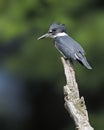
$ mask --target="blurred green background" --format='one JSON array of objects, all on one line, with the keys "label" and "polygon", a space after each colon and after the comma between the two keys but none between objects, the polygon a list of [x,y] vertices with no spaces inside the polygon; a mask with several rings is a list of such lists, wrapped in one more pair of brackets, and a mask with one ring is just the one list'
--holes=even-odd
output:
[{"label": "blurred green background", "polygon": [[[96,129],[103,130],[104,128],[104,75],[104,36],[104,6],[102,0],[0,0],[0,76],[1,80],[4,73],[9,75],[13,74],[19,77],[19,83],[21,79],[25,83],[23,91],[25,92],[25,101],[21,104],[24,104],[24,102],[28,102],[28,106],[30,107],[29,111],[27,112],[29,116],[20,121],[22,117],[19,117],[17,122],[17,117],[13,117],[13,120],[9,117],[12,113],[8,116],[9,111],[5,110],[6,105],[3,105],[2,96],[0,98],[0,130],[8,129],[12,130],[19,130],[17,129],[26,130],[34,129],[63,130],[74,129],[74,124],[71,119],[67,112],[64,108],[64,102],[63,87],[66,83],[62,64],[60,59],[61,55],[59,53],[54,47],[52,39],[47,39],[38,41],[37,38],[48,31],[49,26],[54,22],[59,22],[65,24],[69,35],[82,45],[86,52],[86,56],[89,62],[92,66],[94,70],[88,70],[79,64],[75,64],[76,76],[78,84],[79,84],[80,94],[84,96],[89,114],[90,121],[92,126]],[[11,93],[12,87],[9,90],[12,97],[14,92]],[[8,101],[10,106],[13,97]],[[17,82],[13,79],[14,83],[13,89]],[[4,82],[8,82],[7,81],[8,77],[6,77]],[[7,90],[9,82],[7,84],[5,89]],[[15,107],[10,109],[15,110]]]}]

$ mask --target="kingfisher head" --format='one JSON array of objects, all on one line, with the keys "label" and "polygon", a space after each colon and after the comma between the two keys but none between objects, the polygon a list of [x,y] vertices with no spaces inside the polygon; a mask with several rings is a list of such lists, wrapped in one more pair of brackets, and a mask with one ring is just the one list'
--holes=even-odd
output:
[{"label": "kingfisher head", "polygon": [[63,36],[67,35],[66,30],[66,28],[64,24],[54,23],[50,25],[48,33],[45,34],[39,37],[38,40],[49,37],[54,38],[61,36]]}]

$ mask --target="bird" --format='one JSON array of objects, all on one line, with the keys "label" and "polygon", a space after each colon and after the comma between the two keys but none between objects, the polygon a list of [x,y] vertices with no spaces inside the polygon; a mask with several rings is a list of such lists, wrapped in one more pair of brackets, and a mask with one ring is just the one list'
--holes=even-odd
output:
[{"label": "bird", "polygon": [[54,39],[54,43],[57,50],[62,54],[64,58],[69,60],[72,64],[75,61],[77,61],[88,69],[92,69],[91,65],[88,62],[85,55],[86,54],[84,50],[81,45],[68,35],[65,24],[56,23],[52,23],[49,28],[48,33],[45,34],[39,37],[38,40],[42,39],[47,38],[49,37]]}]

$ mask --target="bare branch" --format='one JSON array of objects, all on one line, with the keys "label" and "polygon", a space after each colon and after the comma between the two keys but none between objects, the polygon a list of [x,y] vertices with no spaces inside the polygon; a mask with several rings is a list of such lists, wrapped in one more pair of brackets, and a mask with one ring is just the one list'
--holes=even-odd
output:
[{"label": "bare branch", "polygon": [[67,110],[69,114],[70,114],[74,121],[77,129],[80,130],[94,130],[91,126],[89,122],[88,114],[85,103],[84,98],[85,97],[82,97],[80,98],[78,87],[75,76],[75,73],[73,67],[69,61],[70,60],[66,60],[62,57],[61,59],[63,64],[66,78],[67,84],[68,85],[64,86],[65,102],[65,107]]}]

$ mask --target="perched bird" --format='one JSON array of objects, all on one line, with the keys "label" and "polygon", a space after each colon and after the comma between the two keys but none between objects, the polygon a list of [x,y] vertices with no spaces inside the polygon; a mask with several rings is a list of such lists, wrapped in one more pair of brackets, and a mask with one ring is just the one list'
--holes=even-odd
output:
[{"label": "perched bird", "polygon": [[87,61],[86,57],[85,56],[85,52],[83,48],[73,39],[67,34],[66,28],[64,24],[52,23],[54,24],[50,25],[50,27],[48,33],[45,34],[38,38],[38,40],[41,39],[49,37],[54,39],[55,43],[55,46],[61,54],[71,62],[74,63],[72,62],[76,60],[83,65],[88,69],[92,69],[92,68]]}]

